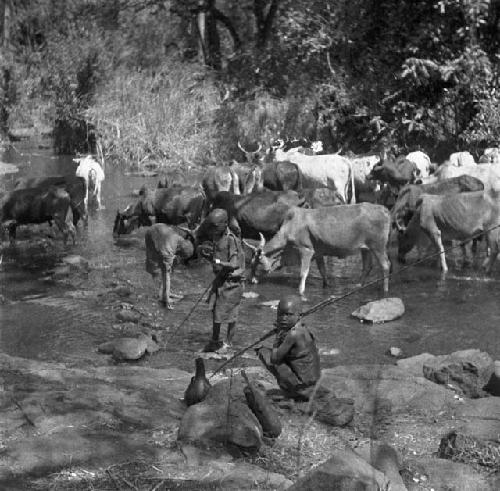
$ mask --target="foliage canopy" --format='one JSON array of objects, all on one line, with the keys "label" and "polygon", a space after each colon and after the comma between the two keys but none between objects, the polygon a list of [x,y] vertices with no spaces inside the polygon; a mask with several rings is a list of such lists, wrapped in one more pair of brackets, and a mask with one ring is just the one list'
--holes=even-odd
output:
[{"label": "foliage canopy", "polygon": [[466,148],[476,152],[486,145],[498,144],[500,137],[500,0],[243,0],[239,2],[224,0],[39,0],[14,2],[2,0],[4,15],[2,39],[6,54],[0,60],[3,75],[0,98],[6,125],[23,124],[44,117],[55,129],[56,144],[60,152],[91,149],[97,136],[108,154],[136,164],[148,158],[181,162],[204,162],[238,157],[237,140],[251,146],[279,135],[321,138],[327,151],[346,150],[365,153],[384,140],[400,150],[423,148],[439,160],[451,151]]}]

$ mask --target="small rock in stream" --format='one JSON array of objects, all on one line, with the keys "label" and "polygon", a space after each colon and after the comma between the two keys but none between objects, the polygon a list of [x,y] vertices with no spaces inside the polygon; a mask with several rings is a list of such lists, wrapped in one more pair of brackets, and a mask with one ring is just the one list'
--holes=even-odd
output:
[{"label": "small rock in stream", "polygon": [[401,317],[405,311],[404,305],[401,299],[396,297],[392,297],[390,298],[384,298],[380,300],[369,302],[355,310],[351,315],[358,318],[362,321],[366,321],[374,323],[380,323],[390,321]]},{"label": "small rock in stream", "polygon": [[124,322],[131,322],[138,323],[141,317],[141,314],[135,311],[126,309],[128,310],[120,310],[116,315],[116,317],[119,321]]}]

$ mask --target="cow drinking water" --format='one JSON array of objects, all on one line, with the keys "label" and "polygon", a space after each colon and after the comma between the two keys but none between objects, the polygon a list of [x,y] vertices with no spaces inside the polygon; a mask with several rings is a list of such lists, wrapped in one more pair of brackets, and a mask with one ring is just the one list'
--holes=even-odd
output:
[{"label": "cow drinking water", "polygon": [[354,254],[357,250],[361,250],[363,265],[360,283],[364,283],[372,267],[371,255],[375,256],[382,268],[384,275],[384,292],[388,292],[388,277],[390,266],[387,250],[390,228],[390,214],[383,206],[367,203],[352,205],[343,205],[313,209],[292,208],[288,212],[278,233],[268,242],[261,235],[261,243],[255,252],[252,264],[253,274],[259,263],[267,273],[277,268],[281,255],[286,248],[290,247],[299,251],[301,267],[299,294],[304,297],[306,279],[309,273],[311,260],[314,256],[323,280],[323,287],[328,286],[324,261],[324,256],[333,256],[341,258]]}]

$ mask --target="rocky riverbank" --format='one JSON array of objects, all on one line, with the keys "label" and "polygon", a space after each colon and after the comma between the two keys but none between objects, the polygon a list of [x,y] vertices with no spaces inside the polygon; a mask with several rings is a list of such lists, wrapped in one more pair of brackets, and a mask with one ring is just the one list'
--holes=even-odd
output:
[{"label": "rocky riverbank", "polygon": [[[68,322],[68,328],[56,333],[54,348],[43,361],[0,354],[0,440],[0,489],[53,489],[57,490],[110,489],[288,489],[319,489],[337,479],[360,477],[367,482],[382,484],[390,478],[394,490],[396,476],[407,490],[499,490],[500,402],[492,377],[494,362],[486,353],[472,350],[449,356],[422,355],[387,364],[358,364],[324,368],[321,385],[339,400],[351,400],[355,416],[346,426],[331,426],[341,420],[321,410],[311,414],[309,406],[275,398],[277,387],[255,358],[246,355],[233,364],[233,369],[211,379],[212,385],[238,380],[241,367],[268,395],[283,424],[279,438],[267,439],[252,417],[255,445],[244,449],[190,432],[189,438],[177,438],[188,409],[181,400],[194,370],[193,353],[205,342],[207,307],[202,303],[179,333],[178,327],[204,290],[202,265],[174,274],[174,289],[187,295],[171,313],[157,305],[155,285],[143,270],[142,256],[122,253],[111,259],[63,254],[43,279],[50,291],[40,294],[3,289],[3,301],[15,308],[48,307]],[[125,337],[130,340],[120,344],[120,357],[112,350],[110,355],[97,353],[99,345]],[[221,407],[212,417],[225,422],[225,394],[222,390]],[[208,378],[222,360],[207,360]],[[115,364],[115,360],[134,359],[144,353],[146,357],[136,362]],[[141,236],[124,239],[135,247],[143,242]],[[389,448],[389,458],[377,458],[379,448]],[[269,312],[260,319],[259,328],[275,316]],[[184,286],[187,277],[191,291]],[[214,424],[210,418],[202,423]]]},{"label": "rocky riverbank", "polygon": [[[276,440],[263,440],[259,447],[242,452],[210,440],[194,442],[178,441],[178,430],[186,410],[182,397],[191,377],[190,373],[176,369],[155,369],[130,365],[89,368],[70,368],[63,364],[39,362],[0,354],[1,416],[0,489],[86,489],[127,488],[127,482],[134,489],[168,489],[175,484],[186,489],[285,489],[298,481],[293,489],[313,489],[304,483],[314,480],[316,487],[337,472],[338,453],[353,450],[365,458],[369,447],[384,441],[397,452],[399,469],[406,488],[414,490],[447,489],[498,490],[500,445],[500,397],[466,398],[458,386],[438,384],[424,378],[422,371],[428,356],[400,361],[400,365],[341,366],[323,371],[322,385],[337,396],[354,399],[354,420],[346,427],[333,427],[307,415],[300,403],[274,403],[282,418],[283,431]],[[272,379],[260,368],[248,367],[249,377],[270,393],[277,391]],[[452,433],[459,436],[454,442],[443,443],[443,437]],[[212,379],[212,384],[228,377],[227,373]],[[317,469],[329,456],[334,460]]]}]

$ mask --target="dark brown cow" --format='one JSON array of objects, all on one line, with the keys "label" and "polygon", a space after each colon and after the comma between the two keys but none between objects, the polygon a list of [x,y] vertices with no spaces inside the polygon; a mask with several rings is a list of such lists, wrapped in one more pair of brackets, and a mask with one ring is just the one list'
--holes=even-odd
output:
[{"label": "dark brown cow", "polygon": [[71,200],[71,205],[73,216],[73,223],[76,228],[79,220],[83,220],[86,225],[88,218],[87,209],[85,205],[85,198],[87,195],[87,184],[84,178],[73,175],[63,175],[61,176],[55,176],[28,178],[22,178],[16,181],[14,189],[39,188],[43,190],[47,190],[52,186],[63,187],[69,193]]},{"label": "dark brown cow", "polygon": [[200,188],[173,185],[168,188],[159,188],[152,190],[142,187],[139,199],[135,205],[131,205],[123,212],[117,212],[113,231],[113,235],[127,234],[137,227],[153,225],[153,217],[156,223],[164,223],[172,225],[187,223],[192,229],[201,218],[204,206],[204,195]]},{"label": "dark brown cow", "polygon": [[15,243],[17,226],[29,224],[37,224],[54,221],[63,235],[65,245],[69,236],[75,244],[76,231],[73,222],[73,217],[71,209],[71,199],[69,194],[65,189],[58,187],[52,187],[48,189],[36,188],[18,189],[12,191],[5,196],[2,201],[0,211],[0,223],[8,228],[10,241]]},{"label": "dark brown cow", "polygon": [[279,231],[269,242],[265,243],[265,239],[261,236],[261,243],[254,256],[253,269],[259,264],[268,272],[276,269],[284,249],[290,247],[299,252],[301,263],[301,276],[298,293],[303,296],[311,261],[314,255],[323,280],[323,285],[327,287],[327,281],[324,256],[333,256],[341,258],[354,254],[357,250],[361,250],[363,264],[361,282],[364,283],[372,267],[371,253],[373,254],[381,266],[384,273],[384,292],[388,292],[388,278],[390,263],[387,254],[387,247],[390,229],[390,214],[383,206],[367,203],[344,205],[312,209],[293,208],[289,210]]}]

